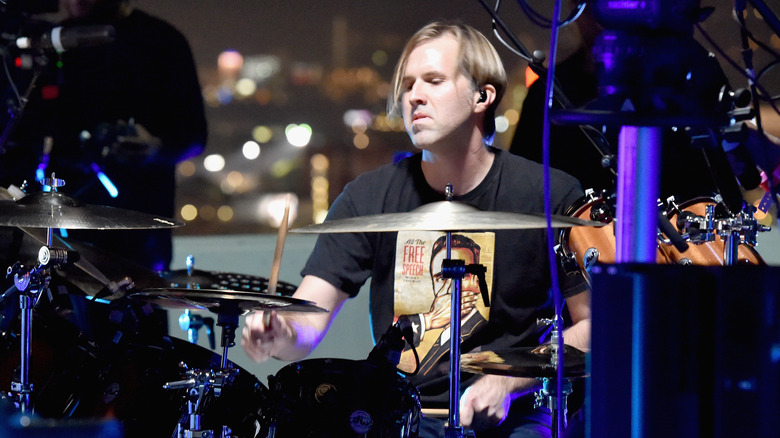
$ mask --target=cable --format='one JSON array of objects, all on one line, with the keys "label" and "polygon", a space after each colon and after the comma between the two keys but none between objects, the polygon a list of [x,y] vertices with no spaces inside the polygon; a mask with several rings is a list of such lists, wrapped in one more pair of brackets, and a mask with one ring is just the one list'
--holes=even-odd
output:
[{"label": "cable", "polygon": [[[770,96],[770,93],[762,86],[758,82],[755,75],[750,74],[741,67],[723,51],[704,29],[698,23],[694,26],[699,32],[718,54],[732,67],[741,75],[755,84],[756,89],[763,95]],[[780,114],[780,109],[775,104],[773,100],[763,99],[767,101],[774,111],[778,114]]]},{"label": "cable", "polygon": [[[552,27],[553,21],[535,10],[527,3],[527,0],[518,0],[518,3],[522,9],[533,23],[540,27],[548,29]],[[578,18],[583,12],[586,6],[586,2],[582,1],[578,3],[576,8],[572,10],[566,19],[557,23],[557,27],[564,27],[570,24]]]}]

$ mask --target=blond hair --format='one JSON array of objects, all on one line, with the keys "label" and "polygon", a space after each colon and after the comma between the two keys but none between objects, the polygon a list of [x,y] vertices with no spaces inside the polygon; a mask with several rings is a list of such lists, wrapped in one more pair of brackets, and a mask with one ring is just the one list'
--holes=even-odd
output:
[{"label": "blond hair", "polygon": [[459,43],[458,65],[463,73],[473,81],[475,89],[480,89],[486,84],[492,85],[497,92],[494,100],[486,112],[483,128],[483,134],[487,139],[495,133],[495,113],[506,89],[507,80],[506,73],[502,62],[494,47],[482,33],[470,26],[458,21],[435,21],[422,28],[411,37],[403,51],[395,70],[391,85],[391,94],[388,100],[388,114],[394,116],[400,116],[400,100],[404,92],[402,80],[407,66],[408,59],[412,51],[423,42],[441,37],[448,34],[453,36]]}]

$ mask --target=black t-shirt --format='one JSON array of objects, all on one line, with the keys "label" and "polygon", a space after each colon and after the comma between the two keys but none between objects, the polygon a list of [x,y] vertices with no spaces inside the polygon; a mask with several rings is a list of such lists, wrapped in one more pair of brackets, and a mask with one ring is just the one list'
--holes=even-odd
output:
[{"label": "black t-shirt", "polygon": [[[462,333],[462,352],[473,351],[478,348],[492,350],[513,346],[538,346],[542,334],[536,323],[537,318],[553,316],[553,307],[550,290],[550,273],[544,229],[488,231],[490,246],[482,249],[483,253],[491,252],[490,307],[488,321],[467,334]],[[411,281],[399,286],[399,278],[406,281],[411,277],[400,260],[404,243],[397,232],[371,233],[322,234],[301,274],[318,276],[352,296],[356,295],[366,280],[371,276],[370,309],[373,334],[376,340],[401,314],[396,297],[403,296],[412,297],[404,288],[416,286]],[[427,184],[421,170],[421,154],[416,154],[399,162],[362,175],[347,185],[330,209],[327,220],[386,213],[408,212],[425,204],[444,200],[444,196]],[[521,213],[544,213],[543,169],[541,165],[492,147],[496,159],[485,179],[472,191],[453,200],[485,210]],[[553,169],[551,173],[551,201],[553,214],[560,214],[583,194],[574,177]],[[437,366],[428,373],[413,377],[412,381],[422,393],[424,402],[445,402],[448,389],[447,367]],[[562,293],[567,296],[586,290],[586,285],[581,276],[560,274]],[[437,358],[445,363],[449,360],[446,354]],[[423,286],[430,281],[423,278],[419,283]],[[419,269],[425,270],[427,262],[422,262]],[[431,239],[413,239],[430,243]]]}]

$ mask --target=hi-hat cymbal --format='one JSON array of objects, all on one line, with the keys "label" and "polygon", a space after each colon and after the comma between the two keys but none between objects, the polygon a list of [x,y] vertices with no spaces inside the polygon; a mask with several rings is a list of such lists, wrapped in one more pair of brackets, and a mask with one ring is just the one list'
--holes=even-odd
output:
[{"label": "hi-hat cymbal", "polygon": [[172,219],[144,213],[112,207],[88,205],[79,202],[58,192],[35,192],[15,201],[4,200],[0,201],[0,226],[38,228],[92,229],[101,230],[174,228],[184,224]]},{"label": "hi-hat cymbal", "polygon": [[164,308],[174,309],[208,310],[214,313],[237,316],[245,315],[253,311],[268,310],[274,310],[280,312],[326,312],[328,310],[318,307],[315,303],[290,297],[250,292],[216,289],[211,290],[201,289],[158,288],[156,289],[148,289],[129,295],[131,298],[140,299],[157,305]]},{"label": "hi-hat cymbal", "polygon": [[[405,213],[393,213],[361,216],[324,222],[290,230],[295,233],[332,233],[365,232],[420,231],[454,231],[546,228],[546,220],[543,214],[484,211],[469,205],[453,201],[440,201],[427,204]],[[552,227],[561,228],[576,226],[586,226],[601,227],[604,223],[565,216],[553,215],[551,219]]]},{"label": "hi-hat cymbal", "polygon": [[[557,378],[557,370],[552,361],[552,349],[550,344],[544,344],[534,348],[521,347],[492,351],[485,351],[461,354],[461,370],[481,374],[491,374],[517,377],[540,378]],[[586,376],[585,353],[569,345],[564,345],[564,377],[581,377]]]}]

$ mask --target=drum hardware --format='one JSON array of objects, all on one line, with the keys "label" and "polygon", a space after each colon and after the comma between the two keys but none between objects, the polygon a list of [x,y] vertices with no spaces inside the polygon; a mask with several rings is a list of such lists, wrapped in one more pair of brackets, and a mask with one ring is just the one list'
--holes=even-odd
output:
[{"label": "drum hardware", "polygon": [[[565,365],[567,361],[565,355],[566,348],[559,352],[560,338],[559,327],[562,327],[562,321],[556,321],[560,318],[557,314],[555,319],[549,319],[543,318],[536,321],[538,325],[552,326],[552,333],[549,345],[550,353],[550,363],[557,374],[553,377],[545,377],[541,378],[543,385],[542,389],[535,394],[535,402],[534,406],[537,408],[545,406],[551,411],[551,434],[553,438],[559,438],[559,433],[567,426],[567,411],[568,413],[567,400],[568,396],[572,391],[572,384],[570,379],[566,378],[559,380],[559,376],[565,376],[565,373],[558,373],[558,368]],[[560,428],[557,426],[561,424]]]},{"label": "drum hardware", "polygon": [[[32,267],[26,267],[19,262],[15,263],[7,269],[7,277],[13,275],[14,285],[20,293],[19,301],[21,324],[21,345],[20,352],[21,360],[19,381],[12,380],[11,389],[15,394],[16,400],[23,415],[31,412],[31,395],[33,391],[33,385],[29,378],[32,341],[32,312],[38,302],[42,292],[46,290],[51,278],[49,268],[59,262],[56,257],[52,260],[48,245],[51,245],[51,228],[47,232],[47,246],[42,247],[38,256],[38,263]],[[65,184],[63,180],[57,179],[53,173],[51,178],[44,181],[54,191]],[[4,205],[10,201],[0,201]],[[66,256],[63,264],[68,260]]]},{"label": "drum hardware", "polygon": [[199,330],[203,327],[205,327],[208,338],[210,348],[213,350],[215,346],[214,319],[209,317],[201,317],[200,315],[191,313],[190,309],[185,309],[183,313],[179,316],[178,320],[180,328],[187,333],[187,337],[188,341],[194,344],[197,344],[199,339]]},{"label": "drum hardware", "polygon": [[182,438],[210,438],[214,437],[229,438],[233,435],[228,425],[222,425],[219,435],[215,435],[213,430],[202,430],[203,414],[209,400],[213,397],[219,397],[223,388],[233,380],[234,372],[227,358],[229,348],[235,346],[235,331],[238,325],[238,317],[240,313],[238,307],[222,306],[218,314],[218,320],[217,325],[221,327],[221,345],[223,351],[220,369],[216,371],[208,369],[187,369],[186,365],[180,366],[184,369],[185,379],[180,381],[163,384],[163,389],[188,389],[187,410],[188,416],[186,425],[179,423],[177,427],[177,437]]},{"label": "drum hardware", "polygon": [[178,423],[175,436],[182,438],[212,438],[216,436],[223,438],[228,438],[232,436],[232,431],[229,426],[223,425],[217,436],[213,430],[203,430],[203,416],[205,408],[212,397],[220,397],[223,388],[232,383],[238,370],[227,368],[217,371],[202,369],[189,370],[185,364],[181,362],[180,366],[184,372],[184,380],[164,383],[163,388],[167,390],[187,389],[187,424]]},{"label": "drum hardware", "polygon": [[15,287],[20,291],[19,304],[21,312],[21,353],[20,378],[18,382],[14,380],[11,384],[11,389],[15,394],[15,401],[23,414],[31,413],[31,397],[33,386],[29,377],[32,339],[32,311],[39,299],[42,291],[47,287],[50,277],[48,270],[37,267],[27,268],[17,261],[13,266],[9,267],[7,271],[7,276],[13,275]]},{"label": "drum hardware", "polygon": [[287,297],[249,292],[226,290],[164,288],[146,290],[134,293],[130,297],[173,309],[209,310],[217,315],[217,324],[221,329],[221,345],[223,352],[220,367],[217,371],[202,369],[186,370],[184,380],[167,384],[172,389],[189,388],[190,396],[187,403],[188,420],[186,425],[181,423],[177,428],[179,438],[196,437],[212,437],[229,438],[232,432],[224,424],[218,436],[211,430],[200,430],[203,420],[203,412],[209,399],[219,397],[221,391],[231,380],[232,367],[228,359],[229,348],[235,346],[235,332],[238,326],[239,317],[257,310],[265,310],[311,312],[328,312],[308,301]]},{"label": "drum hardware", "polygon": [[[716,204],[721,202],[720,196],[716,195],[714,199],[715,204],[706,204],[703,216],[682,209],[675,201],[674,196],[666,200],[668,214],[677,214],[676,224],[685,240],[697,245],[715,241],[717,235],[724,241],[723,258],[723,264],[728,266],[737,264],[739,260],[738,255],[739,245],[743,244],[752,247],[756,245],[758,232],[764,232],[772,229],[768,226],[759,224],[754,215],[756,208],[744,202],[741,211],[731,214],[719,215],[716,210]],[[664,239],[661,243],[667,243]]]},{"label": "drum hardware", "polygon": [[[214,319],[209,317],[205,318],[197,314],[193,314],[190,309],[185,309],[183,313],[179,316],[178,320],[180,328],[187,333],[187,337],[188,341],[194,344],[198,344],[199,333],[199,329],[205,326],[210,348],[215,349]],[[195,261],[195,257],[191,254],[187,256],[185,264],[186,268],[186,286],[188,289],[193,288],[199,288],[200,284],[191,282]]]}]

